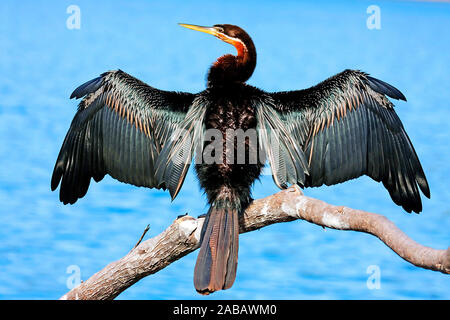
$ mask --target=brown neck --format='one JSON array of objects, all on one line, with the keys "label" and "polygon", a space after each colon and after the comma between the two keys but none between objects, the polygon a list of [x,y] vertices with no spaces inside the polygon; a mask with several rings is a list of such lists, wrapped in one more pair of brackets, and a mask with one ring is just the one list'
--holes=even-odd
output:
[{"label": "brown neck", "polygon": [[208,87],[216,85],[225,85],[231,83],[244,83],[251,77],[256,65],[256,50],[252,40],[249,38],[244,40],[240,40],[226,41],[234,45],[237,50],[237,54],[236,56],[229,54],[219,57],[217,60],[211,67],[208,74]]}]

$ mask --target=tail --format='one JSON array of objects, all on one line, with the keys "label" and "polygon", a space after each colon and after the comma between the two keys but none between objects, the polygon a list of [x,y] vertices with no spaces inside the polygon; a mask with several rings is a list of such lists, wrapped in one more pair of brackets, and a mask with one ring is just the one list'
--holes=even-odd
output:
[{"label": "tail", "polygon": [[233,284],[236,276],[237,263],[238,257],[239,228],[238,221],[238,214],[240,210],[240,204],[237,197],[225,196],[220,196],[213,202],[207,214],[202,230],[201,245],[194,272],[194,284],[197,291],[201,294],[206,295],[216,291],[230,288]]}]

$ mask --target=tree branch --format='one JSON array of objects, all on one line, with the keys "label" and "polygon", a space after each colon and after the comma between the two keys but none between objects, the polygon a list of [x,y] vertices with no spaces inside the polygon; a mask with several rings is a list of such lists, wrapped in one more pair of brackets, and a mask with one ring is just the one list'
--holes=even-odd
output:
[{"label": "tree branch", "polygon": [[[423,246],[411,239],[384,216],[341,206],[330,205],[322,201],[304,196],[299,187],[294,186],[268,197],[254,201],[240,218],[240,233],[252,231],[275,223],[292,221],[299,219],[308,221],[321,226],[335,229],[360,231],[376,236],[401,257],[405,260],[419,267],[450,274],[450,247],[446,250],[439,250]],[[187,215],[175,220],[165,231],[153,238],[142,242],[121,259],[108,265],[89,279],[67,293],[61,299],[103,300],[112,299],[141,279],[162,269],[198,248],[201,230],[204,218],[195,219]]]}]

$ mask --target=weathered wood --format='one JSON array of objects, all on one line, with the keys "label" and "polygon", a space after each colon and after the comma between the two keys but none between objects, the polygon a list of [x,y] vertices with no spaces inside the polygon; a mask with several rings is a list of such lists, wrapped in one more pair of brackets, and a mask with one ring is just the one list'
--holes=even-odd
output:
[{"label": "weathered wood", "polygon": [[[450,274],[450,247],[446,250],[439,250],[421,245],[410,238],[385,217],[381,215],[339,206],[331,205],[319,200],[304,196],[300,188],[294,186],[267,197],[254,201],[240,218],[240,233],[249,232],[275,223],[286,222],[301,219],[325,227],[343,230],[350,230],[368,233],[377,237],[405,260],[419,267]],[[200,232],[205,218],[196,219],[187,215],[175,220],[167,229],[157,236],[142,242],[121,259],[108,265],[89,279],[67,293],[60,299],[102,300],[113,299],[142,278],[157,272],[177,260],[195,250],[199,247]]]}]

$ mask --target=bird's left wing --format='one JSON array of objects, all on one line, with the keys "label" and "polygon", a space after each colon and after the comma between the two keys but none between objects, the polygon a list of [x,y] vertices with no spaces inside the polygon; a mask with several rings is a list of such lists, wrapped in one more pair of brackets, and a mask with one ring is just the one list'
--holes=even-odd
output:
[{"label": "bird's left wing", "polygon": [[309,172],[304,184],[306,186],[332,185],[364,175],[368,175],[376,181],[383,183],[395,203],[402,206],[406,211],[421,212],[422,206],[418,186],[426,197],[430,196],[427,180],[413,146],[404,128],[391,103],[386,96],[396,99],[406,100],[402,93],[392,86],[359,71],[346,70],[309,89],[294,91],[270,93],[276,113],[291,137],[304,152]]},{"label": "bird's left wing", "polygon": [[60,199],[64,204],[73,203],[86,194],[92,177],[97,183],[107,174],[122,182],[152,188],[169,188],[172,195],[177,193],[184,179],[185,171],[174,172],[172,185],[156,178],[156,161],[175,130],[179,128],[196,129],[190,125],[201,115],[201,107],[191,108],[195,99],[195,94],[164,91],[153,88],[120,70],[107,72],[80,86],[72,93],[71,98],[83,98],[63,143],[55,165],[51,182],[51,187],[54,191],[60,183]]}]

